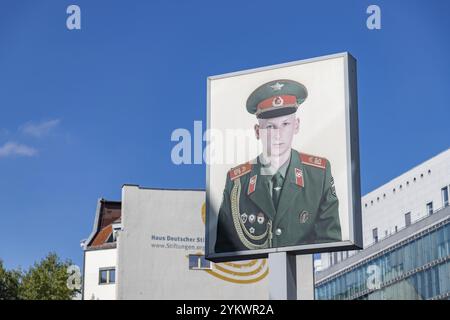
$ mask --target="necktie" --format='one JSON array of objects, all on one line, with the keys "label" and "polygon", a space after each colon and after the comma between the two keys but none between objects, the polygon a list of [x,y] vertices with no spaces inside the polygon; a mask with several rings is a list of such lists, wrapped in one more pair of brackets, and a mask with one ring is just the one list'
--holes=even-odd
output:
[{"label": "necktie", "polygon": [[283,179],[280,173],[278,171],[272,178],[273,187],[272,194],[272,198],[275,209],[277,209],[278,208],[278,204],[282,188],[283,183]]}]

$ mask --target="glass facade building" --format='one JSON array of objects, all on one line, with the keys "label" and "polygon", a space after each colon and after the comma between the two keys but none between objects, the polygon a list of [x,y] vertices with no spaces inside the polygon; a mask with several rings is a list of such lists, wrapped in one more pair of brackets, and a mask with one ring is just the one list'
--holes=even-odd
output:
[{"label": "glass facade building", "polygon": [[[406,237],[398,241],[389,243],[389,239],[378,243],[379,249],[370,254],[364,254],[365,249],[354,256],[358,259],[344,268],[325,277],[316,282],[316,299],[365,299],[369,300],[390,299],[450,299],[450,210],[444,209],[439,213],[445,218],[436,221],[419,230],[412,230],[404,229]],[[382,242],[386,242],[384,247]]]}]

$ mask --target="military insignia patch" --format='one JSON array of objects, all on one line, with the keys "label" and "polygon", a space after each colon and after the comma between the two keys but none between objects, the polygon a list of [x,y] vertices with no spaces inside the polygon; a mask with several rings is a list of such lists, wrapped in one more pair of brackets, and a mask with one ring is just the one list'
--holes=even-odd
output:
[{"label": "military insignia patch", "polygon": [[299,186],[304,187],[303,172],[301,169],[295,168],[296,184]]},{"label": "military insignia patch", "polygon": [[241,214],[241,219],[244,224],[248,221],[247,220],[248,217],[246,213],[242,213],[244,214]]},{"label": "military insignia patch", "polygon": [[265,219],[264,214],[260,212],[257,216],[257,220],[258,224],[263,224]]},{"label": "military insignia patch", "polygon": [[299,219],[301,224],[302,224],[306,223],[310,216],[309,212],[305,210],[303,210],[299,215]]},{"label": "military insignia patch", "polygon": [[336,197],[336,193],[334,179],[335,178],[331,177],[330,182],[331,188],[331,192],[334,197]]},{"label": "military insignia patch", "polygon": [[324,169],[326,168],[326,159],[324,158],[319,157],[306,154],[300,154],[300,156],[302,163],[319,168]]},{"label": "military insignia patch", "polygon": [[255,191],[256,183],[257,179],[257,175],[255,175],[251,177],[249,182],[248,189],[248,195],[249,195]]},{"label": "military insignia patch", "polygon": [[310,156],[309,161],[312,163],[316,165],[321,166],[322,164],[322,159],[317,157],[311,157]]},{"label": "military insignia patch", "polygon": [[248,163],[246,163],[234,168],[229,171],[230,179],[233,180],[234,180],[252,171],[252,164]]},{"label": "military insignia patch", "polygon": [[256,218],[257,217],[253,214],[252,214],[250,215],[249,215],[248,219],[251,224],[253,224],[255,222]]}]

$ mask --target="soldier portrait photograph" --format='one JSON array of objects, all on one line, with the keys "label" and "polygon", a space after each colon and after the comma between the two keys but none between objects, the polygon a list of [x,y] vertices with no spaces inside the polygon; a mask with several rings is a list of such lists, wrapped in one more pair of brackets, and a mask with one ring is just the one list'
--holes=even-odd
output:
[{"label": "soldier portrait photograph", "polygon": [[292,148],[292,141],[300,130],[300,120],[296,115],[296,111],[307,98],[307,89],[300,83],[290,80],[281,79],[268,82],[257,88],[249,97],[246,104],[247,111],[256,116],[255,134],[257,139],[261,139],[264,152],[254,160],[231,169],[227,174],[225,189],[219,213],[215,251],[220,252],[238,251],[324,242],[341,241],[338,200],[331,171],[330,162],[325,158],[300,152]]},{"label": "soldier portrait photograph", "polygon": [[[263,253],[265,249],[279,248],[288,251],[298,248],[324,248],[352,243],[352,216],[355,209],[351,199],[353,190],[351,150],[348,135],[350,129],[348,100],[345,83],[345,54],[332,59],[253,72],[245,72],[212,78],[209,87],[209,128],[225,132],[236,131],[237,139],[231,150],[227,141],[214,145],[214,150],[221,149],[225,155],[237,155],[231,162],[209,164],[207,187],[208,227],[207,235],[209,252],[215,254],[258,251]],[[257,145],[257,149],[248,148],[252,144]]]}]

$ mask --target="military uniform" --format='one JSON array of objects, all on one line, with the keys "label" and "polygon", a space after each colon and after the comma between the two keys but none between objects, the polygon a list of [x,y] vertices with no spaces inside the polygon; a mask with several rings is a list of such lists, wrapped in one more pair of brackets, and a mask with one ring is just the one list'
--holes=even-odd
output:
[{"label": "military uniform", "polygon": [[[290,157],[281,174],[276,175],[282,184],[273,188],[275,175],[264,174],[264,165],[261,156],[254,160],[231,169],[227,174],[222,203],[219,211],[215,249],[215,253],[260,249],[337,241],[341,241],[341,230],[339,220],[338,203],[329,161],[324,158],[297,152],[292,148]],[[293,113],[306,98],[307,92],[305,86],[290,80],[277,80],[265,84],[256,89],[247,100],[247,110],[261,118],[271,118]]]},{"label": "military uniform", "polygon": [[226,252],[287,246],[337,241],[341,241],[341,234],[338,210],[338,201],[335,190],[329,161],[323,158],[305,154],[292,150],[289,164],[277,208],[275,208],[270,192],[268,179],[272,176],[260,175],[262,165],[258,160],[256,164],[247,163],[230,170],[228,174],[221,207],[219,213],[215,252]]}]

